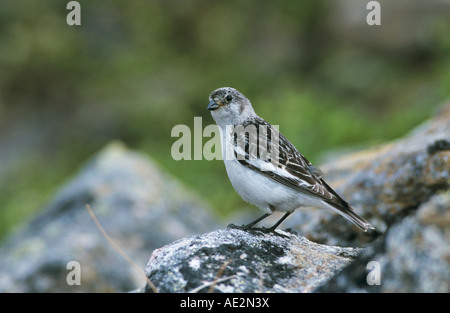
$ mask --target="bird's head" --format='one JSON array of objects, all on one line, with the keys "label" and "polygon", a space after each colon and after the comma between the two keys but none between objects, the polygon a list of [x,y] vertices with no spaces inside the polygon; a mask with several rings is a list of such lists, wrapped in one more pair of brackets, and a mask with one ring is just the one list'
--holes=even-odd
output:
[{"label": "bird's head", "polygon": [[209,98],[209,104],[207,109],[210,110],[213,118],[219,126],[228,125],[235,125],[242,124],[249,117],[255,114],[255,113],[250,102],[242,93],[235,89],[230,87],[222,87],[212,92]]}]

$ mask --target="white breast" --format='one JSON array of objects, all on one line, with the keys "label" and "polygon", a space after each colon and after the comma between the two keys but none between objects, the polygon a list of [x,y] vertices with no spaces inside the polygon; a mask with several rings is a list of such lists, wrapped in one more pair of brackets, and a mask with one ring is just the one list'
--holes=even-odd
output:
[{"label": "white breast", "polygon": [[268,213],[272,212],[270,206],[274,207],[279,211],[292,211],[299,207],[298,200],[299,193],[278,183],[251,169],[239,163],[234,157],[233,144],[225,145],[225,132],[221,128],[222,140],[222,153],[227,173],[231,183],[238,194],[246,201],[259,207]]},{"label": "white breast", "polygon": [[[267,213],[272,213],[272,208],[278,211],[291,212],[298,208],[303,206],[324,207],[329,207],[326,203],[306,194],[293,189],[279,183],[254,170],[247,167],[238,162],[234,156],[234,149],[231,139],[229,144],[225,144],[225,140],[233,137],[224,135],[227,130],[220,127],[222,148],[222,154],[228,176],[232,185],[238,194],[246,201],[259,207]],[[262,160],[249,160],[249,162],[260,168],[264,167],[265,170],[275,169],[271,163],[261,164]],[[280,174],[284,175],[285,170],[277,168],[276,170],[283,171]]]}]

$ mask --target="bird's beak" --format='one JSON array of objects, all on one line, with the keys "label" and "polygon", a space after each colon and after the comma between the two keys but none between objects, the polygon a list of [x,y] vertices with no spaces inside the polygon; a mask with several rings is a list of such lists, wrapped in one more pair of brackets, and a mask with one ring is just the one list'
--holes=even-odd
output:
[{"label": "bird's beak", "polygon": [[207,109],[213,111],[211,110],[215,110],[220,107],[220,105],[214,101],[212,100],[210,100],[209,105],[208,104]]}]

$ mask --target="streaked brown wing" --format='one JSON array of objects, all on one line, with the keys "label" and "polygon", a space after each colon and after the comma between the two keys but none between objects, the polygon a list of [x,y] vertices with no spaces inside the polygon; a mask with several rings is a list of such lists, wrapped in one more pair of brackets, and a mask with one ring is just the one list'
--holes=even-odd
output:
[{"label": "streaked brown wing", "polygon": [[[245,147],[245,152],[242,148],[235,148],[235,155],[238,161],[243,165],[271,179],[300,192],[305,193],[336,205],[351,208],[346,201],[341,198],[321,177],[320,170],[316,168],[302,155],[298,151],[282,134],[262,119],[258,118],[249,122],[245,127],[249,124],[255,125],[258,130],[258,140],[251,140],[248,133],[237,134],[235,138],[239,136],[244,136]],[[275,166],[275,170],[262,170],[261,166],[261,154],[266,153],[270,154],[272,148],[272,143],[277,141],[275,136],[278,136],[278,153],[279,157],[275,160],[270,159],[267,162]],[[259,138],[261,125],[266,126],[261,129],[263,137],[267,138],[267,144],[260,142]],[[265,136],[264,131],[269,133]],[[268,148],[268,152],[263,150]]]}]

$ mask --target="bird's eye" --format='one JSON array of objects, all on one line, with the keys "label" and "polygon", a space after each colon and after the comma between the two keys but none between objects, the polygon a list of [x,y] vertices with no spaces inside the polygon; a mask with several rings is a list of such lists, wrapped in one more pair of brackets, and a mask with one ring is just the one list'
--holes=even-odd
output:
[{"label": "bird's eye", "polygon": [[227,95],[226,98],[226,99],[229,103],[233,98],[231,95]]}]

